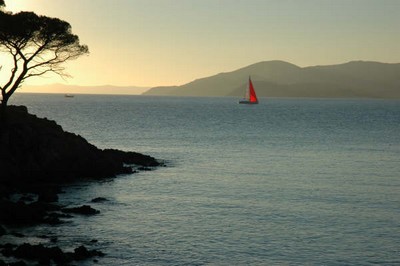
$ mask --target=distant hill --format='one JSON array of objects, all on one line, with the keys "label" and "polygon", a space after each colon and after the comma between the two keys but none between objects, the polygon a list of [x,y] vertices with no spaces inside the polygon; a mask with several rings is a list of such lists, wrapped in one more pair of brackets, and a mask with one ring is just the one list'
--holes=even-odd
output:
[{"label": "distant hill", "polygon": [[150,88],[148,87],[124,86],[114,86],[110,85],[96,86],[80,86],[74,85],[54,84],[49,85],[27,86],[22,86],[19,92],[36,92],[56,93],[71,94],[130,94],[128,95],[137,94],[141,94]]},{"label": "distant hill", "polygon": [[161,87],[154,87],[142,94],[147,95],[193,96],[232,96],[239,97],[243,96],[249,74],[250,74],[258,95],[263,97],[335,97],[339,98],[346,97],[389,98],[400,98],[400,63],[395,64],[361,61],[357,61],[336,65],[301,67],[282,61],[269,61],[257,63],[228,73],[222,73],[209,77],[198,79],[181,86]]}]

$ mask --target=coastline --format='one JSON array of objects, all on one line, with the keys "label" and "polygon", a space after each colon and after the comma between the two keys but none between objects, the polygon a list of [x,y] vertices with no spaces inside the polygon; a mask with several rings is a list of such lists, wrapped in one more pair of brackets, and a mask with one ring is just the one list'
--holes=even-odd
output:
[{"label": "coastline", "polygon": [[[108,178],[113,178],[121,174],[130,174],[142,170],[146,171],[164,165],[153,157],[133,152],[128,152],[112,149],[101,150],[89,143],[81,136],[64,131],[56,122],[30,114],[25,106],[8,106],[8,124],[0,131],[0,251],[2,255],[0,265],[14,265],[26,265],[25,260],[45,264],[54,263],[58,265],[91,258],[103,256],[103,252],[95,249],[91,250],[82,245],[75,248],[73,252],[64,252],[57,245],[57,239],[53,237],[49,242],[50,236],[37,236],[49,243],[44,245],[25,243],[24,235],[18,232],[20,228],[32,227],[41,224],[50,226],[59,224],[78,215],[88,216],[100,213],[89,205],[73,206],[62,206],[58,203],[58,194],[62,192],[63,187],[86,180],[100,180]],[[14,236],[23,240],[24,244],[4,243],[3,238],[8,235]],[[92,202],[100,203],[108,200],[101,197],[92,200]],[[87,242],[96,244],[97,240],[92,239]]]}]

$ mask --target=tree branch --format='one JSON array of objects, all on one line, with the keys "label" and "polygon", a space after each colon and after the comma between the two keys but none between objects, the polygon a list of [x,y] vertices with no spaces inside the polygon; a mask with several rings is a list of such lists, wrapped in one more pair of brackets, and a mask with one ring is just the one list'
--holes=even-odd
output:
[{"label": "tree branch", "polygon": [[10,49],[11,51],[9,52],[13,55],[14,67],[11,71],[11,75],[8,82],[4,85],[2,90],[6,91],[8,88],[13,82],[15,77],[18,70],[18,61],[21,60],[17,57],[18,53],[12,53],[14,52]]},{"label": "tree branch", "polygon": [[5,51],[12,55],[13,65],[9,79],[5,85],[0,87],[3,97],[3,103],[7,104],[8,99],[26,79],[38,76],[42,76],[50,72],[57,74],[64,78],[68,75],[64,73],[65,68],[61,65],[69,60],[71,60],[88,53],[88,47],[84,45],[80,45],[78,36],[71,33],[71,27],[69,23],[56,18],[51,18],[44,16],[39,16],[32,12],[21,12],[16,14],[0,12],[0,52]]}]

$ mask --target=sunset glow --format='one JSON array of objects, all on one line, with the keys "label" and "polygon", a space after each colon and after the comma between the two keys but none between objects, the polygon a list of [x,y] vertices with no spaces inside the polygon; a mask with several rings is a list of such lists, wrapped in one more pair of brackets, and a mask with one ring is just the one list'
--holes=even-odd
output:
[{"label": "sunset glow", "polygon": [[73,78],[65,80],[53,75],[43,78],[36,78],[29,81],[31,85],[58,83],[84,85],[152,86],[179,85],[189,82],[195,79],[237,69],[257,62],[271,60],[282,60],[301,66],[336,64],[356,60],[377,61],[391,63],[400,62],[400,36],[399,32],[400,18],[400,1],[393,0],[379,1],[345,1],[317,1],[313,0],[291,1],[231,1],[227,0],[217,1],[207,0],[203,1],[183,0],[172,1],[152,0],[133,0],[107,1],[75,0],[71,1],[51,0],[22,0],[14,1],[6,0],[6,9],[15,12],[25,10],[52,17],[57,17],[67,21],[72,25],[72,31],[79,36],[81,43],[89,45],[90,55],[68,63],[67,70]]},{"label": "sunset glow", "polygon": [[400,0],[0,0],[0,265],[307,265],[400,265],[400,193]]}]

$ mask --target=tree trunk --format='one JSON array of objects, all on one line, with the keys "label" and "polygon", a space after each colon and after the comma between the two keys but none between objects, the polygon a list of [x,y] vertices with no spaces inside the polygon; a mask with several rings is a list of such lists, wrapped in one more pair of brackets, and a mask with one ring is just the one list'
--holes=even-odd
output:
[{"label": "tree trunk", "polygon": [[4,97],[3,95],[3,98],[0,104],[0,133],[6,128],[7,124],[7,109],[8,97]]}]

